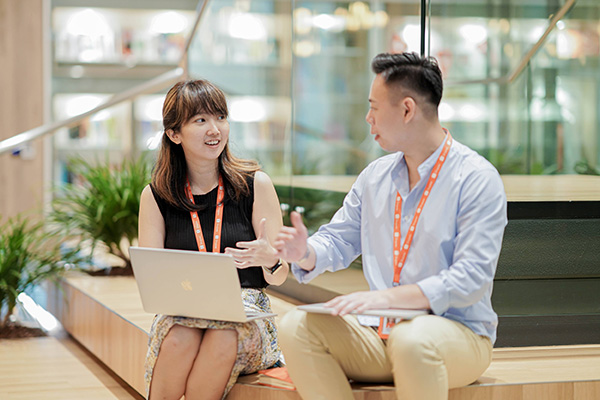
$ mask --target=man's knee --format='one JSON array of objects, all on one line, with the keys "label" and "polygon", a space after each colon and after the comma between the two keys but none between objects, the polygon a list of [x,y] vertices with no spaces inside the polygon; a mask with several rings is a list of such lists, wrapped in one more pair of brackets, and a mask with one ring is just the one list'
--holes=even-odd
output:
[{"label": "man's knee", "polygon": [[309,313],[299,310],[295,308],[286,313],[279,322],[278,335],[281,345],[284,350],[299,343],[306,345],[321,346],[329,340],[328,338],[332,330],[332,326],[337,322],[334,317],[325,314]]},{"label": "man's knee", "polygon": [[388,340],[388,352],[391,359],[394,364],[398,362],[411,364],[409,363],[419,362],[425,358],[432,359],[437,359],[439,356],[436,351],[436,343],[429,334],[431,327],[425,317],[418,317],[413,320],[400,323],[391,330]]}]

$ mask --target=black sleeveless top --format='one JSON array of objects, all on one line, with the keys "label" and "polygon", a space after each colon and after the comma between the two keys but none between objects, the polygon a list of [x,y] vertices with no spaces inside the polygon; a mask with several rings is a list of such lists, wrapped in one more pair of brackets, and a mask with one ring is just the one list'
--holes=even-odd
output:
[{"label": "black sleeveless top", "polygon": [[[226,187],[224,201],[220,252],[223,253],[225,248],[230,247],[235,248],[238,241],[251,241],[257,239],[252,224],[252,218],[254,195],[253,175],[248,180],[250,195],[242,197],[238,203],[229,196],[227,188],[228,182],[224,182]],[[168,203],[157,194],[151,184],[151,189],[165,222],[165,248],[185,250],[198,251],[198,248],[189,211],[182,210]],[[217,194],[217,187],[205,195],[194,195],[194,202],[198,205],[202,204],[206,207],[198,213],[207,250],[212,251],[212,246]],[[268,285],[264,278],[261,267],[251,267],[244,269],[238,269],[238,274],[242,288],[264,288]]]}]

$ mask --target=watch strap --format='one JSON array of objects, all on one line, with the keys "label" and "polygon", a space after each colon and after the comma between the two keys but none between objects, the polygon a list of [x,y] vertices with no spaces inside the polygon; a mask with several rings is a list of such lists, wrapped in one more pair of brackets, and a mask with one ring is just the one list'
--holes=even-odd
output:
[{"label": "watch strap", "polygon": [[271,274],[274,274],[282,265],[282,261],[280,258],[275,265],[271,267],[262,267]]}]

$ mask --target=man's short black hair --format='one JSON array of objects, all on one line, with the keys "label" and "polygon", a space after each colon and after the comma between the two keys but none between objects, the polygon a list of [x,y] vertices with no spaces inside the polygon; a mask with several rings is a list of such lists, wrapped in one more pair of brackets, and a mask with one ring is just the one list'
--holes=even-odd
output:
[{"label": "man's short black hair", "polygon": [[423,98],[437,109],[441,101],[443,89],[442,74],[437,62],[433,57],[422,57],[415,52],[398,54],[382,53],[375,56],[372,62],[372,69],[374,73],[382,76],[386,85],[395,86],[397,85],[409,92],[413,92]]}]

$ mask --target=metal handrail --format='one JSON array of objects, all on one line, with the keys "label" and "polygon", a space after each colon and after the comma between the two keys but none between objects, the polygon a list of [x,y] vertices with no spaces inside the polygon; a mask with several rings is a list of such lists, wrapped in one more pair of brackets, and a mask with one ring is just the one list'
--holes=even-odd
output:
[{"label": "metal handrail", "polygon": [[104,102],[90,110],[69,118],[42,125],[32,129],[25,131],[0,142],[0,155],[18,148],[23,145],[33,140],[48,134],[52,133],[58,129],[75,125],[91,115],[122,102],[130,100],[143,94],[151,93],[165,88],[182,79],[187,75],[186,60],[188,51],[204,11],[209,0],[200,0],[196,9],[196,19],[194,25],[187,38],[184,50],[179,62],[179,67],[162,74],[146,82],[120,93],[116,94]]},{"label": "metal handrail", "polygon": [[520,75],[543,44],[556,25],[575,4],[577,0],[567,0],[567,1],[552,18],[547,28],[540,38],[521,60],[514,70],[501,77],[484,79],[472,80],[448,81],[443,84],[446,86],[453,86],[475,84],[487,84],[494,83],[505,84],[514,82]]},{"label": "metal handrail", "polygon": [[198,27],[200,22],[201,17],[203,14],[207,4],[208,4],[209,0],[201,0],[198,4],[196,9],[196,13],[197,17],[195,21],[194,25],[187,38],[180,60],[179,66],[185,68],[187,63],[186,62],[187,56],[189,52],[189,49],[193,40]]},{"label": "metal handrail", "polygon": [[145,93],[151,93],[164,88],[177,81],[186,74],[184,69],[178,67],[146,82],[135,87],[113,96],[96,107],[88,111],[69,118],[43,125],[26,131],[4,140],[0,144],[0,154],[10,151],[22,145],[35,139],[55,131],[60,128],[71,126],[81,121],[91,115],[124,101],[129,100]]}]

